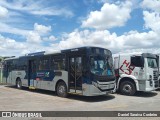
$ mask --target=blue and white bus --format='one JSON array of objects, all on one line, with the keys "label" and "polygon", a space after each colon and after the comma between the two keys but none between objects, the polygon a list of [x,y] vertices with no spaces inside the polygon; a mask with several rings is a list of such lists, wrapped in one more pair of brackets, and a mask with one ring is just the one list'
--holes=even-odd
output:
[{"label": "blue and white bus", "polygon": [[4,68],[3,79],[5,79],[7,83],[14,85],[18,88],[24,87],[28,87],[32,89],[42,89],[47,90],[56,91],[57,95],[61,97],[67,97],[68,93],[72,94],[76,94],[86,96],[90,96],[105,95],[105,94],[113,91],[115,87],[115,77],[113,65],[112,54],[110,50],[102,48],[96,47],[82,47],[78,48],[63,50],[56,53],[49,53],[41,52],[29,54],[25,56],[18,57],[6,59],[4,63]]}]

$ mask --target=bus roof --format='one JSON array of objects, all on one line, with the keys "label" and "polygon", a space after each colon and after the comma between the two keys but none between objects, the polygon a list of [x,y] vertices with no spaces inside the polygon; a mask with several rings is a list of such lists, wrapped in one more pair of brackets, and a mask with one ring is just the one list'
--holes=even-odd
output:
[{"label": "bus roof", "polygon": [[12,60],[20,58],[18,57],[12,57],[4,59],[5,60]]},{"label": "bus roof", "polygon": [[93,48],[97,49],[95,48],[105,49],[111,52],[111,51],[105,48],[92,46],[86,46],[84,47],[80,47],[67,49],[61,50],[56,50],[52,52],[41,51],[41,52],[30,53],[23,56],[15,57],[7,58],[4,60],[12,60],[21,58],[25,57],[38,56],[49,55],[56,54],[65,53],[71,51],[69,52],[75,51],[84,50],[89,48]]},{"label": "bus roof", "polygon": [[83,46],[85,47],[80,47],[67,49],[61,50],[62,54],[64,52],[72,51],[85,50],[83,49],[96,48],[105,49],[109,51],[111,50],[105,48],[92,46]]}]

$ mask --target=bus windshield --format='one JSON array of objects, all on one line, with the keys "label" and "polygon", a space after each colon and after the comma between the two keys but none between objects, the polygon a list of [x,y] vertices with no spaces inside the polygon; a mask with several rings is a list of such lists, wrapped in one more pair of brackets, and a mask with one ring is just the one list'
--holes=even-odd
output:
[{"label": "bus windshield", "polygon": [[157,62],[155,58],[147,58],[148,66],[151,68],[157,68],[158,67]]},{"label": "bus windshield", "polygon": [[112,71],[113,67],[112,58],[111,57],[107,58],[109,57],[99,56],[91,56],[90,59],[91,69],[91,73],[95,74],[96,75],[101,75],[105,76],[112,75],[114,74],[113,69]]}]

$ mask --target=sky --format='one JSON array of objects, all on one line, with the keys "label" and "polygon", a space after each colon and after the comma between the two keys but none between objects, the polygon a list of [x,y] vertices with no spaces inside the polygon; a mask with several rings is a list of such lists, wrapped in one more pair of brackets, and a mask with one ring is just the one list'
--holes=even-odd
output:
[{"label": "sky", "polygon": [[38,51],[54,52],[60,50],[85,46],[94,46],[106,48],[111,50],[113,54],[120,53],[148,52],[155,53],[160,53],[160,0],[0,0],[0,56],[20,56],[29,53],[40,52]]}]

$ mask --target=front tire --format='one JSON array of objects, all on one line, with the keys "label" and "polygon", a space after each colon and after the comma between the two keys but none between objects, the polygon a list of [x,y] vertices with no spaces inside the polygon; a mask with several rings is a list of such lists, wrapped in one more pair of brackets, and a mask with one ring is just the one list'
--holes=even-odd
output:
[{"label": "front tire", "polygon": [[135,94],[136,90],[136,88],[133,82],[127,81],[125,81],[121,83],[120,86],[120,92],[124,95],[126,95],[131,96]]},{"label": "front tire", "polygon": [[63,82],[59,82],[56,88],[57,95],[60,97],[67,97],[68,96],[67,91],[67,87],[65,83]]},{"label": "front tire", "polygon": [[21,79],[17,79],[16,83],[16,87],[19,89],[23,88],[22,87],[22,84]]}]

